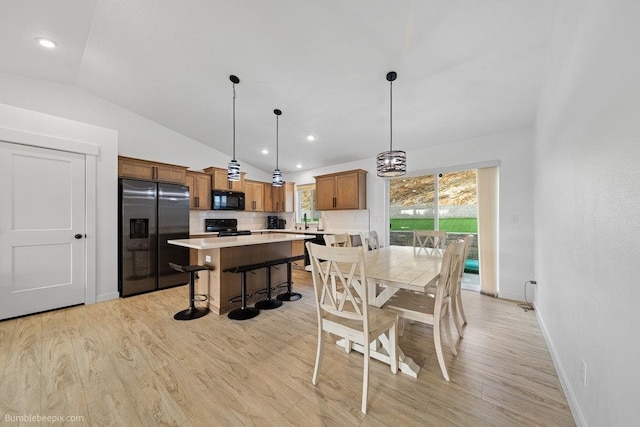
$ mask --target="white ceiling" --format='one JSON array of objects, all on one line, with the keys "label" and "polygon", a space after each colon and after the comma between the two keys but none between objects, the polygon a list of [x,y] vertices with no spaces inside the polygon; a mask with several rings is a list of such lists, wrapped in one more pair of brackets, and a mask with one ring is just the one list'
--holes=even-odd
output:
[{"label": "white ceiling", "polygon": [[[5,0],[0,3],[0,71],[74,85],[230,155],[232,148],[232,86],[228,75],[238,75],[236,114],[236,159],[269,172],[275,167],[275,107],[284,111],[280,119],[280,168],[286,173],[300,163],[307,169],[372,157],[389,148],[389,86],[385,73],[394,70],[399,74],[393,85],[393,148],[409,150],[533,125],[551,37],[557,0],[322,0],[221,1],[217,0]],[[44,50],[33,41],[40,35],[58,41],[56,50]],[[315,142],[306,142],[307,133],[318,136]],[[269,155],[260,154],[263,147],[271,150]]]}]

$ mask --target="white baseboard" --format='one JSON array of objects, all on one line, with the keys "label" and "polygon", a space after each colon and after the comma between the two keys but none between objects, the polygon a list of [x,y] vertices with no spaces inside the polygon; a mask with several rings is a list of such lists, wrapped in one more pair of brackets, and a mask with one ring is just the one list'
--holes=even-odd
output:
[{"label": "white baseboard", "polygon": [[97,295],[96,300],[96,302],[101,302],[119,298],[119,293],[117,292],[111,292],[109,293],[101,294]]},{"label": "white baseboard", "polygon": [[535,313],[549,351],[566,398],[577,426],[580,427],[585,427],[588,425],[585,420],[568,380],[564,369],[561,363],[553,343],[549,335],[546,327],[539,310],[535,309]]}]

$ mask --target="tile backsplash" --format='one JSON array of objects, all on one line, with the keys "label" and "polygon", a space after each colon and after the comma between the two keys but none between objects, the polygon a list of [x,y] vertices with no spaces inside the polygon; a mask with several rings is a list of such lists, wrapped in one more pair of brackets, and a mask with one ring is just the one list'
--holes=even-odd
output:
[{"label": "tile backsplash", "polygon": [[[190,234],[196,234],[204,232],[205,219],[212,218],[235,218],[238,222],[238,230],[258,230],[267,228],[267,218],[271,213],[260,212],[232,211],[204,211],[190,210]],[[295,221],[294,213],[287,213],[281,212],[274,215],[287,221],[287,228],[293,228]]]},{"label": "tile backsplash", "polygon": [[356,233],[368,231],[370,230],[370,214],[369,210],[344,210],[340,211],[322,211],[322,218],[324,230],[339,233],[343,232]]},{"label": "tile backsplash", "polygon": [[[238,211],[206,211],[190,210],[190,234],[204,233],[204,227],[205,219],[212,218],[234,218],[238,220],[238,230],[258,230],[267,228],[267,217],[273,213]],[[346,210],[342,211],[323,211],[321,215],[325,231],[340,233],[347,232],[354,234],[370,230],[370,214],[369,210]],[[295,213],[282,213],[273,214],[286,221],[286,228],[293,228],[296,226],[295,217]],[[313,224],[313,229],[315,229],[317,224]],[[302,228],[303,223],[298,223]]]}]

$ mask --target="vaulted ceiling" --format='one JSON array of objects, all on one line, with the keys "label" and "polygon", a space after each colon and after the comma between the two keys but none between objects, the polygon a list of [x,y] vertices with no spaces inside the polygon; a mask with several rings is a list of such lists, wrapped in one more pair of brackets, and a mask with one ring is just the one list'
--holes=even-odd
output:
[{"label": "vaulted ceiling", "polygon": [[[7,0],[0,2],[0,71],[74,85],[229,155],[232,150],[232,73],[241,79],[236,88],[236,159],[269,172],[275,167],[276,122],[273,108],[283,110],[279,125],[280,167],[284,172],[312,168],[370,157],[389,148],[390,106],[387,71],[399,73],[393,85],[393,144],[396,149],[411,150],[533,125],[549,52],[556,0],[270,0],[219,1],[215,0]],[[58,42],[58,48],[45,51],[33,39],[42,35]],[[305,138],[311,134],[317,138],[311,143]]]}]

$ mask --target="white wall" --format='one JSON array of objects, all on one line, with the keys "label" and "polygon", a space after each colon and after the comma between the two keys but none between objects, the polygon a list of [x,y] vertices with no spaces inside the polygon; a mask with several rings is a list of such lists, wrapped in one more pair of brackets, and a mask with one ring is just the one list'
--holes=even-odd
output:
[{"label": "white wall", "polygon": [[[536,308],[578,425],[605,426],[637,425],[640,414],[637,393],[639,383],[640,323],[637,306],[640,296],[638,280],[638,249],[640,197],[640,57],[638,50],[640,35],[640,2],[633,0],[562,0],[560,5],[553,41],[553,53],[544,94],[539,106],[535,150],[535,274],[537,281]],[[582,385],[581,360],[587,365],[587,388]]]},{"label": "white wall", "polygon": [[[81,141],[99,141],[97,200],[98,212],[97,273],[98,277],[96,301],[118,298],[117,285],[117,154],[188,166],[195,170],[211,166],[226,167],[230,157],[129,111],[72,86],[60,84],[8,74],[0,73],[0,104],[5,104],[6,111],[11,111],[10,106],[20,107],[15,114],[2,116],[1,125],[13,129]],[[258,180],[270,180],[270,175],[243,163],[241,169],[247,173],[247,178]],[[95,125],[113,130],[107,133],[113,138],[107,138],[95,127],[86,124]]]},{"label": "white wall", "polygon": [[[231,157],[141,116],[73,86],[48,82],[4,73],[0,73],[0,102],[24,108],[99,126],[118,131],[118,154],[121,155],[187,166],[194,170],[199,170],[211,166],[226,167]],[[247,173],[246,178],[256,180],[271,180],[270,175],[247,164],[240,159],[242,171]]]},{"label": "white wall", "polygon": [[[533,203],[532,199],[533,183],[533,129],[521,130],[407,152],[408,175],[417,175],[420,171],[469,167],[500,161],[500,180],[499,277],[500,297],[524,301],[524,282],[533,278]],[[370,212],[371,229],[377,230],[380,236],[384,236],[388,227],[386,208],[388,197],[388,182],[376,176],[374,156],[368,160],[346,163],[304,172],[285,174],[285,179],[294,181],[298,184],[315,183],[313,176],[353,169],[367,169],[367,207]],[[513,214],[518,216],[518,223],[512,223]],[[401,150],[401,143],[397,143],[397,148]]]},{"label": "white wall", "polygon": [[[117,285],[117,234],[112,231],[117,228],[117,163],[116,159],[117,151],[117,132],[106,129],[3,104],[0,104],[0,128],[15,130],[32,134],[42,135],[67,140],[81,142],[99,147],[99,153],[96,163],[96,237],[96,290],[95,301],[118,298]],[[34,180],[55,179],[55,177],[48,177],[36,176]],[[52,148],[49,144],[42,147]],[[46,205],[41,208],[46,212]]]}]

